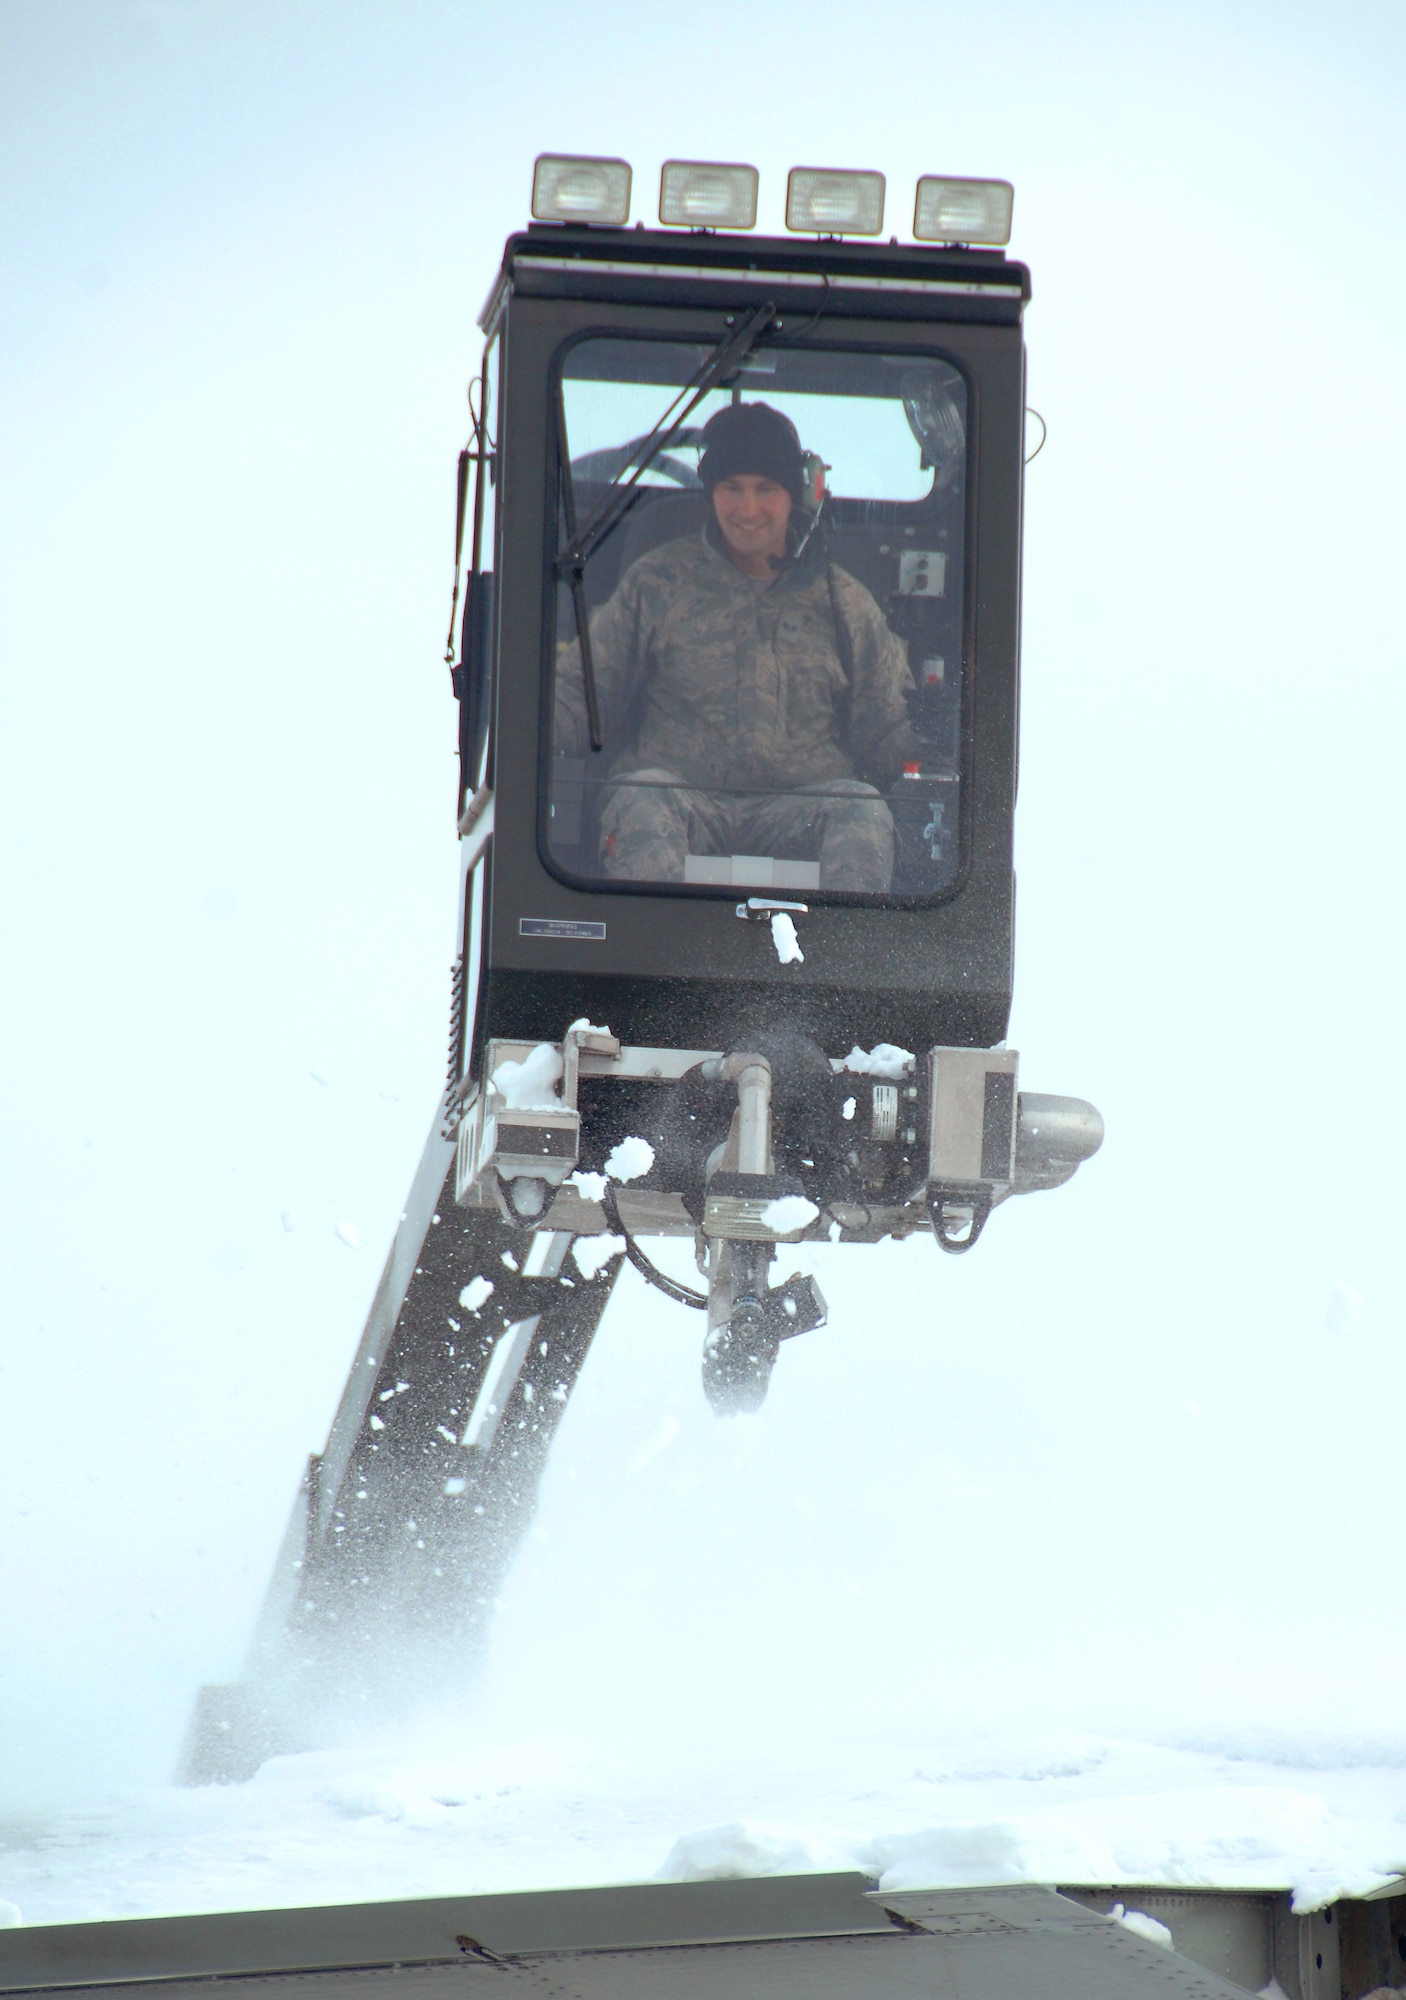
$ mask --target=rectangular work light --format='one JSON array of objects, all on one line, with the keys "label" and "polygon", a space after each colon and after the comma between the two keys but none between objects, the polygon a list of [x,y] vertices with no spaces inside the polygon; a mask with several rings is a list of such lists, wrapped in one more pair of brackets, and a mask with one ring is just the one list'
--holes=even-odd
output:
[{"label": "rectangular work light", "polygon": [[623,226],[629,217],[632,173],[629,164],[621,159],[542,155],[535,160],[531,214],[538,220]]},{"label": "rectangular work light", "polygon": [[837,170],[793,169],[788,178],[786,225],[789,230],[839,235],[878,235],[883,223],[885,179],[881,173]]},{"label": "rectangular work light", "polygon": [[913,231],[919,241],[991,245],[1004,245],[1009,241],[1013,203],[1013,187],[1009,182],[924,176],[918,180]]},{"label": "rectangular work light", "polygon": [[661,224],[699,228],[712,227],[745,230],[753,227],[756,220],[759,172],[749,165],[677,161],[667,161],[661,171],[659,217]]}]

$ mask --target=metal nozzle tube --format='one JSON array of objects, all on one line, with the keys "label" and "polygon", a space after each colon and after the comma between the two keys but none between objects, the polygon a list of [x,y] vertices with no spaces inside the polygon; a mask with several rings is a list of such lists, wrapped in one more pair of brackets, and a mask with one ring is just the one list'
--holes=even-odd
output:
[{"label": "metal nozzle tube", "polygon": [[771,1069],[766,1057],[749,1053],[740,1053],[728,1057],[723,1064],[723,1075],[737,1084],[739,1104],[738,1135],[738,1172],[768,1175],[771,1171]]}]

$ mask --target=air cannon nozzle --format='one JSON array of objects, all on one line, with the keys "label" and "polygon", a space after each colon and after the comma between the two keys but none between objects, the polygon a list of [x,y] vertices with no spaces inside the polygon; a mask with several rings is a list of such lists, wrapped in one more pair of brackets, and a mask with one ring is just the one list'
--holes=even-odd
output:
[{"label": "air cannon nozzle", "polygon": [[1078,1098],[1021,1092],[1019,1098],[1013,1193],[1052,1188],[1070,1179],[1079,1166],[1099,1149],[1106,1133],[1102,1116],[1092,1104]]}]

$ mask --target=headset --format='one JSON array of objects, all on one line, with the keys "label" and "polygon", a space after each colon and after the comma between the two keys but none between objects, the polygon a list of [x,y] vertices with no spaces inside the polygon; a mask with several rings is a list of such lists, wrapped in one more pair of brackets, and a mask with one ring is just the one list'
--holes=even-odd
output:
[{"label": "headset", "polygon": [[814,451],[802,450],[802,490],[798,504],[801,520],[796,546],[792,553],[792,559],[798,559],[808,545],[820,522],[825,503],[830,496],[825,477],[832,468]]}]

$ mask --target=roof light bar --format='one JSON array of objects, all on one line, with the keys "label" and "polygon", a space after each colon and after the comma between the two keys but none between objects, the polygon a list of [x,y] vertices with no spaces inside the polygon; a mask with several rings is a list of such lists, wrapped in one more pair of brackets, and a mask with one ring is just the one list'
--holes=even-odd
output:
[{"label": "roof light bar", "polygon": [[886,177],[876,172],[806,169],[797,168],[789,173],[785,224],[791,231],[838,235],[877,235],[882,229]]},{"label": "roof light bar", "polygon": [[659,217],[661,224],[699,228],[716,227],[743,230],[752,229],[756,220],[759,176],[756,168],[743,164],[708,163],[673,160],[663,164],[660,186]]},{"label": "roof light bar", "polygon": [[919,241],[977,244],[999,246],[1009,242],[1014,190],[1009,182],[923,176],[917,183],[913,233]]},{"label": "roof light bar", "polygon": [[621,159],[549,155],[540,155],[534,165],[532,215],[537,220],[623,226],[629,219],[632,171],[629,164]]}]

